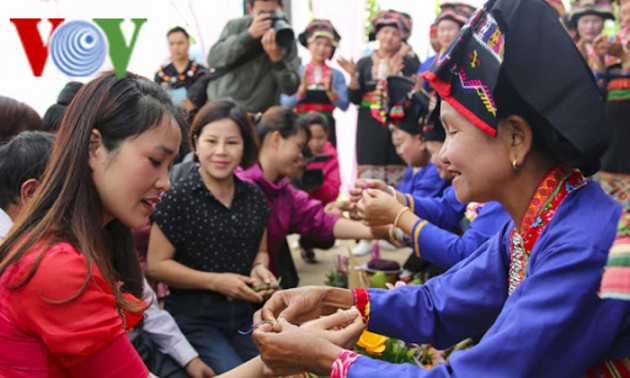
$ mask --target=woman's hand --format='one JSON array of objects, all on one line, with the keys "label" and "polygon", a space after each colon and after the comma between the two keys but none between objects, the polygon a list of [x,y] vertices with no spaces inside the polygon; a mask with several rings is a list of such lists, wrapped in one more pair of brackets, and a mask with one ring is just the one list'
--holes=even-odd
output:
[{"label": "woman's hand", "polygon": [[389,188],[385,182],[381,180],[371,179],[357,179],[354,184],[354,187],[350,188],[349,192],[350,198],[351,203],[358,203],[362,199],[363,191],[366,189],[376,189],[381,191],[386,192],[391,194]]},{"label": "woman's hand", "polygon": [[403,60],[404,55],[396,54],[389,60],[387,68],[387,74],[390,75],[400,75],[404,67],[404,58]]},{"label": "woman's hand", "polygon": [[400,48],[397,52],[396,55],[403,57],[407,55],[411,51],[411,47],[408,43],[404,42],[403,41]]},{"label": "woman's hand", "polygon": [[309,70],[308,66],[305,66],[297,92],[296,92],[299,98],[303,98],[307,90],[307,83],[309,75]]},{"label": "woman's hand", "polygon": [[337,63],[352,77],[354,77],[357,73],[357,66],[353,59],[346,59],[342,57],[337,58]]},{"label": "woman's hand", "polygon": [[364,224],[371,226],[379,226],[388,225],[393,223],[398,213],[403,207],[391,194],[378,190],[368,189],[363,191],[362,197],[357,206],[358,214],[363,220]]},{"label": "woman's hand", "polygon": [[[276,278],[271,271],[270,271],[262,264],[257,264],[251,269],[250,277],[254,280],[252,284],[255,290],[257,285],[265,285],[268,287],[273,284],[277,284],[278,283]],[[273,288],[257,291],[263,298],[268,298],[277,290]]]},{"label": "woman's hand", "polygon": [[263,296],[259,293],[257,293],[248,285],[252,285],[255,282],[253,278],[233,273],[222,273],[213,281],[211,290],[219,292],[231,298],[239,299],[260,304],[263,300]]},{"label": "woman's hand", "polygon": [[350,75],[350,81],[348,84],[348,88],[351,90],[359,90],[360,88],[359,77],[359,73],[357,69],[357,65],[353,59],[346,59],[340,56],[337,60],[338,64]]},{"label": "woman's hand", "polygon": [[282,317],[294,324],[301,324],[307,321],[319,318],[320,316],[333,313],[338,309],[348,309],[355,303],[352,294],[349,289],[344,289],[320,286],[307,286],[303,287],[278,291],[267,301],[261,309],[254,314],[254,322],[267,321],[272,322],[276,328],[277,320]]},{"label": "woman's hand", "polygon": [[365,327],[359,312],[354,306],[348,310],[339,310],[334,314],[310,321],[301,325],[301,328],[318,337],[323,338],[345,349],[352,349],[358,340]]},{"label": "woman's hand", "polygon": [[261,357],[268,369],[265,374],[288,375],[308,371],[323,375],[329,374],[333,362],[342,349],[338,344],[353,346],[364,328],[357,309],[346,311],[342,311],[330,316],[309,322],[300,327],[293,325],[283,318],[278,321],[276,332],[272,326],[267,324],[257,328],[252,335],[261,352]]}]

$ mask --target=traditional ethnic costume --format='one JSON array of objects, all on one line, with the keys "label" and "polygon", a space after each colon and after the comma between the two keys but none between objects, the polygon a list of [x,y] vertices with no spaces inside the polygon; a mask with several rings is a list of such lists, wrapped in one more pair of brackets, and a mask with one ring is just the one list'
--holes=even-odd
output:
[{"label": "traditional ethnic costume", "polygon": [[[630,150],[627,146],[630,142],[630,129],[627,124],[630,117],[630,68],[624,65],[622,61],[615,57],[607,55],[605,59],[605,71],[598,70],[595,63],[596,55],[592,48],[588,52],[588,59],[589,65],[592,69],[606,102],[606,110],[609,122],[613,129],[613,138],[609,147],[602,159],[602,166],[597,178],[603,189],[623,206],[630,205]],[[595,15],[605,19],[614,20],[613,7],[607,4],[589,4],[585,5],[574,5],[571,20],[575,25],[580,17],[586,15]],[[623,31],[618,36],[623,45],[628,43],[627,36]]]},{"label": "traditional ethnic costume", "polygon": [[[578,377],[588,372],[589,376],[627,376],[630,351],[630,307],[626,302],[601,300],[597,294],[608,250],[614,238],[621,207],[602,191],[597,183],[586,181],[580,170],[588,175],[596,171],[610,135],[605,126],[604,108],[598,100],[597,89],[572,41],[560,24],[554,10],[543,0],[491,0],[470,19],[441,62],[425,75],[443,99],[488,135],[497,135],[497,113],[502,111],[501,106],[530,106],[531,116],[541,118],[531,127],[546,147],[557,146],[551,153],[562,163],[551,169],[539,184],[519,228],[511,221],[474,253],[442,275],[419,287],[409,286],[389,291],[374,289],[354,289],[355,302],[371,331],[414,342],[427,342],[441,349],[472,336],[482,336],[480,342],[469,350],[454,353],[447,364],[438,365],[427,371],[409,364],[393,365],[363,357],[349,351],[340,352],[330,377],[394,376],[399,377]],[[548,83],[553,78],[553,85],[542,88],[540,83]]]},{"label": "traditional ethnic costume", "polygon": [[[301,78],[306,77],[306,92],[301,96],[297,93],[290,95],[281,94],[280,99],[281,105],[293,109],[298,115],[303,116],[312,111],[316,111],[326,116],[329,123],[329,140],[336,148],[336,125],[333,113],[335,107],[346,111],[349,105],[347,84],[341,71],[331,67],[324,63],[320,65],[311,62],[299,67],[299,74]],[[307,48],[309,44],[319,38],[326,38],[330,40],[333,48],[329,59],[332,59],[341,38],[329,20],[321,20],[315,19],[309,24],[304,32],[300,34],[298,39],[303,46]],[[327,93],[326,80],[331,80],[331,93]]]},{"label": "traditional ethnic costume", "polygon": [[[391,134],[387,127],[373,117],[371,109],[372,97],[379,81],[387,76],[389,62],[391,57],[380,56],[377,50],[370,55],[361,59],[357,63],[358,80],[360,87],[356,90],[349,89],[349,98],[351,102],[359,106],[356,133],[356,149],[359,178],[370,179],[379,179],[386,182],[390,185],[396,185],[401,179],[405,168],[404,163],[397,155],[391,139]],[[398,28],[404,41],[408,36],[410,31],[404,22],[401,14],[394,11],[384,11],[373,21],[373,29],[369,39],[374,40],[377,31],[384,26],[392,26]],[[409,77],[417,72],[420,62],[415,54],[408,54],[403,57],[404,65],[401,74]]]}]

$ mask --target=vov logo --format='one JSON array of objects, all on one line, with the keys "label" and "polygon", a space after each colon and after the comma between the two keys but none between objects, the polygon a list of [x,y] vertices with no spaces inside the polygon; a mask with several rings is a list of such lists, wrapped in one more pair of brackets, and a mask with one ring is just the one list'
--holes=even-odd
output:
[{"label": "vov logo", "polygon": [[75,77],[90,76],[99,70],[103,64],[108,53],[116,74],[123,77],[127,67],[140,30],[146,19],[131,19],[135,29],[128,45],[120,27],[124,19],[92,19],[93,23],[80,20],[66,21],[62,18],[52,18],[48,20],[52,27],[45,43],[41,38],[38,26],[42,19],[36,18],[15,19],[9,19],[15,26],[33,73],[37,77],[41,76],[49,54],[57,68],[66,75]]}]

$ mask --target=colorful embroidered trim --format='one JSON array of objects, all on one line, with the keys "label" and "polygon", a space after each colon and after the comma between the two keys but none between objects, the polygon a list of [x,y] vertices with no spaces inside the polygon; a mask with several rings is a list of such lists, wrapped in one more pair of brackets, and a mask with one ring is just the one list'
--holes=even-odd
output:
[{"label": "colorful embroidered trim", "polygon": [[347,373],[351,365],[356,361],[359,356],[359,354],[355,352],[347,350],[343,350],[337,357],[333,363],[331,371],[330,378],[347,378]]},{"label": "colorful embroidered trim", "polygon": [[630,78],[615,78],[617,79],[613,79],[608,83],[606,88],[607,92],[611,91],[620,90],[626,90],[630,89]]},{"label": "colorful embroidered trim", "polygon": [[630,358],[626,358],[624,359],[614,360],[603,362],[594,367],[590,369],[585,373],[583,377],[588,378],[630,378]]},{"label": "colorful embroidered trim", "polygon": [[385,124],[387,119],[387,115],[389,111],[389,100],[387,84],[387,79],[383,77],[378,83],[375,90],[372,93],[371,101],[370,107],[372,116],[380,123]]},{"label": "colorful embroidered trim", "polygon": [[335,107],[332,103],[298,103],[294,108],[295,112],[300,115],[304,113],[307,113],[311,111],[316,111],[322,113],[326,113],[326,115],[331,115]]},{"label": "colorful embroidered trim", "polygon": [[526,212],[520,227],[521,233],[516,232],[516,228],[512,230],[510,237],[512,241],[510,268],[508,278],[510,295],[522,283],[527,276],[530,256],[537,240],[551,220],[555,214],[557,209],[568,194],[584,186],[587,182],[579,170],[557,165],[545,177],[537,189]]},{"label": "colorful embroidered trim", "polygon": [[375,92],[372,91],[364,93],[361,101],[360,108],[370,108],[373,102],[372,97],[374,93]]},{"label": "colorful embroidered trim", "polygon": [[411,241],[412,245],[412,249],[415,253],[416,257],[421,258],[420,252],[419,241],[419,236],[421,231],[428,222],[427,220],[418,220],[412,229],[412,237]]},{"label": "colorful embroidered trim", "polygon": [[617,299],[630,300],[630,206],[626,206],[619,220],[616,238],[610,250],[607,266],[603,276],[600,293],[600,297]]},{"label": "colorful embroidered trim", "polygon": [[331,82],[333,73],[331,68],[327,64],[320,65],[316,65],[312,63],[308,63],[304,68],[305,72],[306,83],[305,83],[307,90],[326,90],[326,81],[330,78]]},{"label": "colorful embroidered trim", "polygon": [[626,89],[624,90],[615,90],[607,92],[607,100],[612,101],[616,100],[618,101],[625,100],[629,100],[630,98],[630,90]]},{"label": "colorful embroidered trim", "polygon": [[630,174],[616,173],[601,171],[598,174],[598,181],[604,191],[624,207],[630,205]]},{"label": "colorful embroidered trim", "polygon": [[360,313],[362,317],[364,324],[368,324],[370,313],[370,303],[369,294],[367,289],[355,288],[357,289],[351,289],[354,297],[354,304]]},{"label": "colorful embroidered trim", "polygon": [[411,194],[404,194],[406,202],[406,206],[411,210],[411,212],[415,214],[415,202]]}]

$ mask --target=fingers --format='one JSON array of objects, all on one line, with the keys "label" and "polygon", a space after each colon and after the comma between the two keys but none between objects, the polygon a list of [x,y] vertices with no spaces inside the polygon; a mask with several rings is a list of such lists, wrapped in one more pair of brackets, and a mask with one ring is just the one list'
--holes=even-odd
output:
[{"label": "fingers", "polygon": [[270,37],[273,30],[274,29],[269,29],[263,34],[261,42],[265,51],[269,51],[269,50],[271,47],[271,39]]},{"label": "fingers", "polygon": [[318,327],[322,329],[331,329],[337,327],[343,327],[353,322],[356,318],[360,316],[359,311],[354,307],[348,310],[340,310],[333,314],[319,319],[311,323],[309,327]]},{"label": "fingers", "polygon": [[280,312],[277,305],[278,301],[277,302],[278,295],[273,295],[266,303],[263,308],[258,311],[254,314],[254,322],[269,321],[273,323],[277,321],[276,314]]},{"label": "fingers", "polygon": [[251,302],[260,303],[263,301],[263,297],[249,286],[248,285],[252,284],[256,281],[253,278],[245,276],[239,276],[238,277],[241,282],[235,288],[233,296]]},{"label": "fingers", "polygon": [[262,312],[264,309],[263,307],[263,309],[256,311],[253,316],[253,323],[258,323],[262,321],[263,321],[263,317]]},{"label": "fingers", "polygon": [[363,197],[366,198],[375,198],[381,196],[383,192],[379,190],[372,189],[368,189],[363,191]]},{"label": "fingers", "polygon": [[329,340],[340,347],[347,349],[352,349],[358,340],[360,336],[365,329],[365,326],[362,321],[360,316],[354,320],[354,322],[339,331],[335,332],[335,340]]},{"label": "fingers", "polygon": [[245,287],[241,288],[236,296],[247,301],[257,303],[262,303],[263,299],[262,294],[258,293],[253,290],[248,286],[243,286]]},{"label": "fingers", "polygon": [[269,18],[269,14],[260,14],[255,16],[251,25],[248,30],[250,34],[253,38],[258,38],[262,37],[265,33],[267,31],[272,27],[272,22]]},{"label": "fingers", "polygon": [[255,281],[255,279],[251,277],[242,275],[237,275],[237,276],[244,284],[249,285],[253,284]]},{"label": "fingers", "polygon": [[346,59],[340,56],[337,60],[338,64],[349,74],[352,76],[356,73],[356,65],[352,59]]}]

